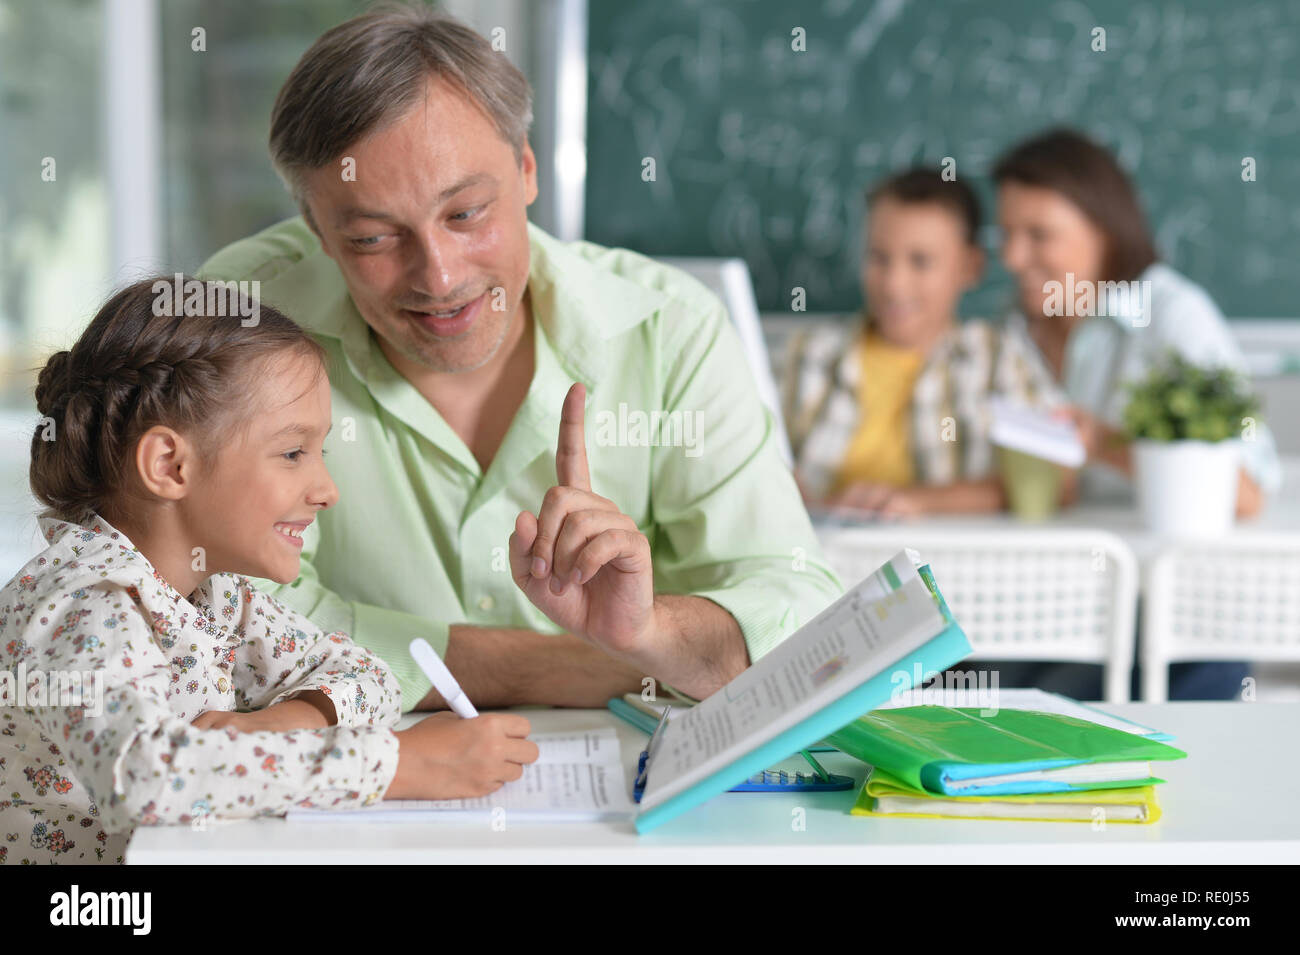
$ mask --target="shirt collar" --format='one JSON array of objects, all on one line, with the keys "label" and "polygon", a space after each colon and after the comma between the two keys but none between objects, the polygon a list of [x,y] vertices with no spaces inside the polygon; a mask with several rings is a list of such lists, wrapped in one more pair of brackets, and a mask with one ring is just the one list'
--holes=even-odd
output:
[{"label": "shirt collar", "polygon": [[127,536],[96,512],[91,512],[84,524],[62,520],[45,511],[38,518],[38,526],[47,543],[51,546],[64,542],[80,557],[91,546],[101,544],[96,553],[116,549],[122,561],[120,568],[135,564],[151,578],[173,603],[183,603],[199,608],[212,603],[211,589],[215,575],[205,578],[189,597],[183,595],[161,576],[149,560]]},{"label": "shirt collar", "polygon": [[585,258],[568,244],[555,239],[529,222],[531,257],[529,288],[534,317],[541,325],[563,368],[575,379],[591,388],[609,366],[606,359],[608,340],[639,324],[664,306],[666,297],[663,293],[647,288]]},{"label": "shirt collar", "polygon": [[125,534],[115,528],[97,513],[92,513],[85,524],[80,524],[63,520],[54,516],[47,511],[38,516],[38,526],[48,545],[53,545],[74,534],[84,543],[91,543],[101,536],[115,543],[125,551],[138,553],[137,549]]}]

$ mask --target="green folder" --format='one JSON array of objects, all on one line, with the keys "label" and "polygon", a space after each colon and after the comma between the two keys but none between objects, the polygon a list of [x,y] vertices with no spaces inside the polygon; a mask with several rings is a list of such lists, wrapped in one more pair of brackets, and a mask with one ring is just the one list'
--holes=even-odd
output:
[{"label": "green folder", "polygon": [[[992,716],[981,716],[979,708],[952,708],[941,706],[916,706],[873,711],[826,738],[827,742],[925,792],[961,796],[1048,792],[1140,786],[1160,782],[1150,775],[1149,761],[1184,758],[1187,754],[1163,742],[1067,716],[1024,710],[1002,709]],[[1094,774],[1111,778],[1072,782],[1064,768],[1096,764]]]}]

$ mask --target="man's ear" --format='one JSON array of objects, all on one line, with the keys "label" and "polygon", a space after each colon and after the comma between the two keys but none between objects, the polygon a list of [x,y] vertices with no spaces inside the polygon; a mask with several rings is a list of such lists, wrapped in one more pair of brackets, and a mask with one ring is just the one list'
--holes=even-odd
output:
[{"label": "man's ear", "polygon": [[134,457],[136,475],[146,492],[166,500],[181,500],[193,490],[198,460],[196,449],[187,439],[172,428],[156,424],[137,441]]},{"label": "man's ear", "polygon": [[524,191],[525,205],[531,205],[538,196],[537,171],[535,156],[527,139],[525,139],[521,153],[521,171],[524,181]]}]

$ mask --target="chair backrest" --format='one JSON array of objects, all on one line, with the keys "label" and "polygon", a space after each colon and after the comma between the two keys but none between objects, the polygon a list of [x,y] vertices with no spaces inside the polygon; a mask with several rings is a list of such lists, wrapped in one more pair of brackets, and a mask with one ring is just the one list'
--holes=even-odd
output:
[{"label": "chair backrest", "polygon": [[658,261],[682,270],[701,282],[721,298],[741,341],[747,363],[753,374],[762,403],[773,413],[779,448],[788,466],[793,466],[793,455],[784,423],[779,395],[765,341],[751,278],[745,260],[737,258],[680,257],[660,257]]},{"label": "chair backrest", "polygon": [[1184,660],[1300,661],[1300,534],[1238,534],[1218,540],[1167,544],[1150,563],[1144,598],[1142,638],[1143,701],[1164,702],[1168,694],[1168,663]]},{"label": "chair backrest", "polygon": [[1127,702],[1132,668],[1137,587],[1137,562],[1128,546],[1113,533],[1086,529],[913,529],[906,524],[818,527],[826,558],[847,586],[859,581],[903,547],[914,548],[931,567],[942,594],[975,649],[971,659],[1010,659],[1101,663],[1105,666],[1105,695],[1107,702]]}]

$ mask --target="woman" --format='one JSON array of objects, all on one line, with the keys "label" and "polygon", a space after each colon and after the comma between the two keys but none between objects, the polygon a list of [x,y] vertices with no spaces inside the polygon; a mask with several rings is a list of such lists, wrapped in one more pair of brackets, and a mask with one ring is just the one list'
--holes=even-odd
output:
[{"label": "woman", "polygon": [[[1084,473],[1084,491],[1105,492],[1133,474],[1131,448],[1119,429],[1129,384],[1138,380],[1171,348],[1199,365],[1226,365],[1244,373],[1245,361],[1219,309],[1204,290],[1159,260],[1131,182],[1110,153],[1075,131],[1054,130],[1022,143],[1003,156],[994,169],[1002,233],[1002,261],[1017,281],[1020,309],[1028,321],[1031,336],[1072,403],[1071,412],[1087,447],[1090,466]],[[1253,441],[1244,442],[1237,506],[1238,516],[1253,517],[1261,508],[1263,491],[1275,491],[1281,485],[1281,468],[1270,432],[1260,427]],[[1075,306],[1087,288],[1094,306],[1091,314],[1077,314]],[[1126,283],[1118,291],[1103,283]]]},{"label": "woman", "polygon": [[[1017,281],[1019,304],[1032,338],[1072,404],[1068,412],[1078,426],[1089,456],[1080,487],[1085,494],[1107,493],[1126,483],[1133,470],[1131,447],[1119,429],[1129,383],[1139,380],[1171,347],[1199,365],[1225,365],[1244,372],[1245,361],[1223,317],[1207,293],[1159,259],[1132,184],[1110,153],[1075,131],[1053,130],[1013,147],[994,167],[1004,263]],[[1281,468],[1270,432],[1260,426],[1253,441],[1244,441],[1236,513],[1248,517],[1259,513],[1264,491],[1275,491],[1281,485]],[[1176,664],[1171,669],[1170,699],[1236,698],[1249,668],[1246,663]],[[1100,676],[1077,664],[1032,665],[1034,673],[1014,664],[1003,668],[1015,673],[1014,683],[1025,682],[1086,698],[1100,698]],[[1089,300],[1079,293],[1090,284],[1095,308],[1080,315],[1072,305]]]}]

